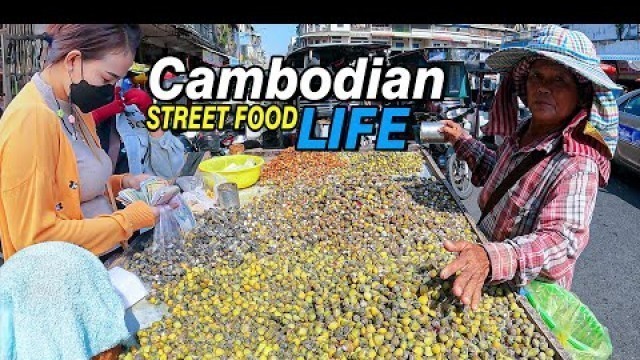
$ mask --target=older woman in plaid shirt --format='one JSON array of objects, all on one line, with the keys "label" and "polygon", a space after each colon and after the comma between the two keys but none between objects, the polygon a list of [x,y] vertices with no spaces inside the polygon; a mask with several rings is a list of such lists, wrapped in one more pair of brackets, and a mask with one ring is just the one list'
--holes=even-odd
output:
[{"label": "older woman in plaid shirt", "polygon": [[[466,160],[473,172],[472,182],[477,186],[484,186],[478,201],[484,215],[478,226],[492,242],[482,245],[465,242],[444,242],[448,251],[459,253],[456,259],[441,271],[441,277],[445,279],[460,271],[454,283],[453,292],[462,302],[475,308],[480,301],[482,287],[486,282],[493,283],[511,281],[518,286],[523,286],[535,279],[555,282],[570,290],[576,260],[588,243],[590,225],[598,188],[606,186],[610,175],[610,163],[617,141],[618,117],[616,102],[611,90],[617,87],[600,68],[593,44],[584,34],[552,25],[541,30],[536,38],[524,48],[512,48],[495,52],[486,60],[490,67],[506,74],[497,92],[486,133],[505,136],[505,141],[496,153],[463,131],[459,125],[451,121],[444,121],[442,131],[455,148],[457,155]],[[539,160],[532,162],[526,173],[498,199],[490,210],[485,208],[492,194],[509,173],[534,152],[540,153]],[[517,121],[517,95],[531,109],[531,118]]]}]

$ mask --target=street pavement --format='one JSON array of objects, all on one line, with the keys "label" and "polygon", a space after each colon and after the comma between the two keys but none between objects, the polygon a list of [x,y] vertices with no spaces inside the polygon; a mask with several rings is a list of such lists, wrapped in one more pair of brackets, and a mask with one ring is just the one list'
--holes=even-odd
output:
[{"label": "street pavement", "polygon": [[[638,340],[640,336],[640,308],[636,303],[640,297],[640,176],[614,167],[614,173],[607,187],[599,190],[590,230],[590,242],[577,261],[572,290],[592,311],[600,322],[608,328],[613,346],[613,359],[640,359]],[[477,196],[480,189],[476,189],[471,197],[463,201],[470,214],[476,219],[481,215],[477,204]]]}]

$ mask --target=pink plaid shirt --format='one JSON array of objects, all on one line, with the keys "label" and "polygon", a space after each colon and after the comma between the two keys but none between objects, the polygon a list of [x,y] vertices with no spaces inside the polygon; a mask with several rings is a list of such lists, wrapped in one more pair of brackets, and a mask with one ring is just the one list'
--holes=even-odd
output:
[{"label": "pink plaid shirt", "polygon": [[599,184],[608,181],[609,169],[599,167],[593,157],[572,151],[568,155],[567,148],[573,146],[571,138],[574,130],[584,124],[585,112],[577,115],[565,130],[551,134],[537,142],[520,149],[518,143],[519,137],[528,121],[523,121],[514,135],[506,138],[497,153],[489,149],[483,144],[467,135],[454,145],[457,155],[466,160],[472,171],[472,183],[477,186],[484,186],[479,197],[479,207],[483,209],[490,195],[509,172],[517,166],[528,153],[534,150],[543,150],[548,153],[563,142],[563,150],[559,149],[535,166],[511,188],[478,226],[491,242],[484,245],[491,263],[490,283],[496,283],[512,280],[518,286],[522,286],[539,277],[555,282],[570,290],[576,260],[588,243],[589,229]]}]

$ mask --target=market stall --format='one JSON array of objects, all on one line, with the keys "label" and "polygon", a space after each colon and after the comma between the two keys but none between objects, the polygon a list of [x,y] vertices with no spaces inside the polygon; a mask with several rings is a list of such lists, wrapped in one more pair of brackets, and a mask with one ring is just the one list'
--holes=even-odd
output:
[{"label": "market stall", "polygon": [[569,357],[526,300],[507,286],[487,286],[480,308],[476,312],[462,308],[451,292],[451,281],[439,279],[439,271],[455,256],[441,249],[442,240],[486,241],[429,156],[418,151],[403,153],[299,153],[288,149],[275,156],[267,154],[260,182],[240,191],[241,208],[217,209],[198,215],[196,228],[184,236],[184,244],[168,252],[151,251],[149,246],[138,252],[128,252],[110,262],[111,267],[120,266],[137,274],[148,285],[150,296],[132,307],[139,316],[138,347],[121,358],[312,358],[489,359],[506,358],[565,359]]}]

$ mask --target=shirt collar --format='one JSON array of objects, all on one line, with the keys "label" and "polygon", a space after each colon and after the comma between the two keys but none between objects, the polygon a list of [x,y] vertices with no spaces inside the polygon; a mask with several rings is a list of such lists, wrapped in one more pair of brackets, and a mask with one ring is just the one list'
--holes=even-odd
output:
[{"label": "shirt collar", "polygon": [[[524,148],[518,150],[522,152],[543,151],[549,153],[553,150],[558,143],[563,141],[565,138],[570,137],[573,131],[587,115],[587,111],[583,109],[575,115],[566,127],[561,130],[555,131],[549,134],[543,138],[535,142]],[[531,121],[531,116],[519,122],[513,135],[509,137],[511,144],[517,146],[520,138],[525,132]]]},{"label": "shirt collar", "polygon": [[531,122],[531,118],[528,118],[521,121],[518,125],[515,132],[510,138],[511,144],[519,150],[516,151],[520,152],[527,153],[535,151],[543,151],[547,153],[551,152],[551,151],[559,141],[562,141],[561,131],[555,131],[536,141],[523,148],[519,148],[519,140],[524,133]]}]

